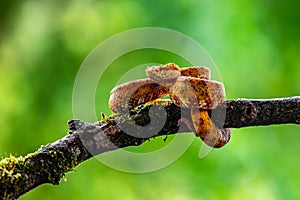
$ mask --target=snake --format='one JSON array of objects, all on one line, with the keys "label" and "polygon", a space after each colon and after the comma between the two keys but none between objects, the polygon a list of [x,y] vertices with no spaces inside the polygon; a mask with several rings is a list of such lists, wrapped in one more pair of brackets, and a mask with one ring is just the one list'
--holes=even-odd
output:
[{"label": "snake", "polygon": [[[218,148],[222,147],[229,142],[231,135],[231,128],[219,128],[211,119],[209,115],[209,111],[218,107],[224,102],[225,94],[224,86],[221,82],[210,80],[210,69],[203,66],[197,66],[182,68],[173,63],[167,63],[169,64],[148,67],[145,72],[148,78],[131,81],[117,86],[110,91],[109,108],[115,113],[125,113],[139,105],[152,101],[159,101],[159,98],[169,95],[171,102],[180,107],[191,109],[191,117],[193,126],[186,125],[196,136],[201,138],[207,145],[214,148]],[[180,121],[181,122],[187,123],[185,119]]]}]

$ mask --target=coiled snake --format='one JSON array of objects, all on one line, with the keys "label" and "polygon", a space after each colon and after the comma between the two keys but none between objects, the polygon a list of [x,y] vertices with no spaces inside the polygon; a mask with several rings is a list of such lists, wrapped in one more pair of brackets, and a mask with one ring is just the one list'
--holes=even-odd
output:
[{"label": "coiled snake", "polygon": [[208,145],[212,147],[217,148],[224,146],[229,141],[231,133],[231,128],[218,128],[211,119],[208,112],[209,110],[214,109],[220,106],[224,100],[225,96],[225,92],[223,84],[216,81],[210,80],[210,70],[206,67],[195,67],[179,68],[176,64],[170,63],[165,65],[153,66],[146,69],[146,73],[149,78],[136,80],[119,85],[112,89],[110,94],[109,105],[110,109],[115,113],[123,113],[137,106],[154,100],[160,102],[159,98],[169,95],[172,102],[179,107],[191,108],[191,115],[193,126],[189,126],[187,121],[183,119],[179,121],[186,123],[190,129]]}]

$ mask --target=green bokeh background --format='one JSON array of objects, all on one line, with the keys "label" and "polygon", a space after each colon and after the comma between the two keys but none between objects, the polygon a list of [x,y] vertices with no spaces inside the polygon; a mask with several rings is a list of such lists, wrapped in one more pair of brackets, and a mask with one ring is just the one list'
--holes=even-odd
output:
[{"label": "green bokeh background", "polygon": [[[150,26],[169,28],[184,33],[199,42],[209,53],[218,67],[225,85],[228,99],[241,98],[268,98],[300,95],[299,77],[300,73],[300,1],[294,0],[280,1],[276,0],[214,1],[205,0],[149,1],[145,0],[137,1],[80,1],[76,1],[0,1],[0,12],[0,151],[2,156],[15,155],[25,155],[36,150],[39,146],[59,139],[67,133],[67,120],[72,118],[72,90],[77,71],[85,58],[94,47],[114,34],[134,28]],[[300,199],[300,186],[299,127],[295,125],[279,125],[275,126],[234,129],[232,139],[224,148],[215,150],[202,160],[198,158],[200,142],[197,138],[185,154],[173,164],[161,170],[144,174],[131,174],[120,172],[105,166],[95,159],[88,160],[66,175],[67,181],[62,181],[59,186],[45,184],[24,195],[19,199],[182,199]],[[101,86],[104,92],[96,95],[97,113],[110,113],[107,104],[110,87]],[[174,62],[173,57],[165,52],[144,52],[145,62]],[[143,55],[133,53],[127,60],[117,61],[113,65],[134,66],[138,63],[143,63]],[[140,147],[136,147],[136,151],[164,145],[163,138],[159,138]],[[118,68],[112,67],[108,72],[109,77],[116,79]],[[111,78],[104,78],[108,84]],[[154,60],[148,55],[154,55]]]}]

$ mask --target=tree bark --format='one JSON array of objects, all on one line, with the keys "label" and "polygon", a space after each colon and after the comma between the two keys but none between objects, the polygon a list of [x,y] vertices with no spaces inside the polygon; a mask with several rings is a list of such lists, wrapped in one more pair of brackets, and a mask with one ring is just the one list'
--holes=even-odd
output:
[{"label": "tree bark", "polygon": [[[129,146],[137,146],[150,139],[160,136],[178,133],[179,127],[178,120],[182,118],[190,119],[190,110],[177,107],[173,104],[161,106],[140,106],[127,114],[104,117],[101,121],[94,123],[89,123],[78,120],[71,120],[68,122],[69,128],[69,133],[61,139],[50,144],[45,145],[35,152],[19,158],[12,156],[3,159],[0,163],[0,196],[4,199],[16,199],[21,195],[40,185],[45,183],[58,184],[67,171],[72,171],[79,164],[95,155],[121,148]],[[251,126],[260,126],[276,124],[285,124],[289,123],[296,124],[300,124],[300,97],[293,97],[289,98],[284,98],[264,100],[259,100],[241,99],[225,101],[222,106],[210,112],[211,118],[219,127],[230,128],[237,128]],[[180,132],[190,132],[188,127],[184,126],[180,128]],[[156,126],[163,121],[164,122],[163,129]]]}]

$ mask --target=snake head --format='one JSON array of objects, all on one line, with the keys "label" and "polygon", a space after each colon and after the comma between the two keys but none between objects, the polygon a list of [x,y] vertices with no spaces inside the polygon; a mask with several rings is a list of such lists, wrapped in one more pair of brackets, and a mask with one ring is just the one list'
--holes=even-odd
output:
[{"label": "snake head", "polygon": [[153,80],[157,82],[162,83],[172,82],[181,75],[181,73],[180,69],[177,65],[173,63],[169,63],[169,64],[148,67],[146,70],[146,75]]}]

